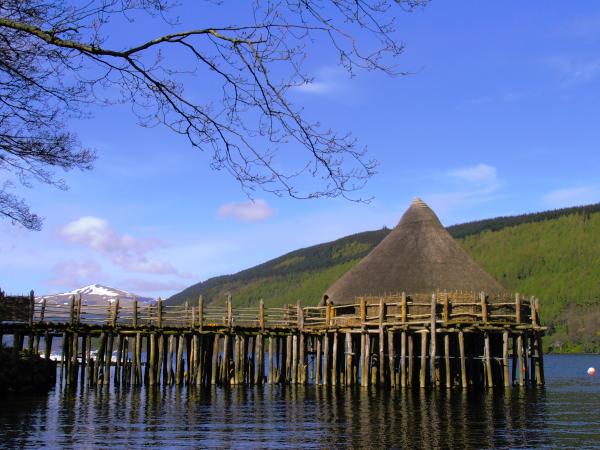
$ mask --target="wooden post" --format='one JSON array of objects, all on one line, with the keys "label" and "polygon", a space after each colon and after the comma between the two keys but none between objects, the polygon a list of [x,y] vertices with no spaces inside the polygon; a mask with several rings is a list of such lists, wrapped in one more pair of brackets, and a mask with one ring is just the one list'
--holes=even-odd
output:
[{"label": "wooden post", "polygon": [[116,328],[118,318],[119,308],[119,299],[118,296],[114,303],[114,308],[111,325],[113,329]]},{"label": "wooden post", "polygon": [[437,355],[437,332],[436,328],[437,324],[437,300],[435,292],[431,298],[431,310],[430,314],[431,316],[430,335],[431,333],[430,342],[430,365],[431,377],[434,385],[439,385],[440,379],[438,370]]},{"label": "wooden post", "polygon": [[[451,388],[452,386],[451,366],[450,353],[450,335],[446,332],[444,335],[444,348],[445,370],[445,380],[446,388]],[[445,306],[447,303],[447,296],[446,301]]]},{"label": "wooden post", "polygon": [[366,322],[367,318],[366,305],[365,299],[361,297],[359,301],[359,310],[361,327],[364,329],[366,328]]},{"label": "wooden post", "polygon": [[401,321],[404,325],[407,321],[407,297],[405,292],[402,292],[401,299]]},{"label": "wooden post", "polygon": [[264,375],[264,361],[263,338],[263,334],[258,334],[255,339],[255,358],[256,362],[255,377],[255,383],[259,385],[263,383]]},{"label": "wooden post", "polygon": [[143,383],[142,364],[141,360],[142,346],[141,332],[137,332],[135,338],[136,343],[135,346],[135,350],[136,368],[137,372],[136,374],[137,384],[142,385]]},{"label": "wooden post", "polygon": [[292,350],[293,341],[292,336],[288,335],[286,338],[286,354],[285,371],[284,382],[290,383],[292,378],[291,374],[292,364],[293,348]]},{"label": "wooden post", "polygon": [[487,307],[486,296],[484,292],[481,292],[479,296],[480,298],[481,309],[482,319],[483,322],[486,323],[488,322],[488,311]]},{"label": "wooden post", "polygon": [[325,332],[323,340],[323,351],[324,357],[323,366],[323,385],[328,385],[329,381],[329,352],[330,348],[329,341],[329,333]]},{"label": "wooden post", "polygon": [[230,372],[231,345],[230,340],[230,335],[225,333],[223,340],[223,350],[222,373],[222,384],[225,385],[230,384],[231,379]]},{"label": "wooden post", "polygon": [[184,364],[183,357],[185,341],[185,337],[182,333],[176,338],[178,339],[177,348],[176,370],[175,373],[175,383],[178,385],[182,384],[183,380],[184,370]]},{"label": "wooden post", "polygon": [[407,354],[406,356],[407,348],[407,332],[403,330],[401,333],[401,348],[400,371],[400,383],[403,388],[407,386],[407,367],[406,360]]},{"label": "wooden post", "polygon": [[299,371],[298,380],[300,384],[306,384],[306,375],[307,371],[306,354],[305,348],[306,344],[305,339],[305,334],[301,332],[299,336]]},{"label": "wooden post", "polygon": [[230,293],[227,297],[227,321],[226,325],[231,329],[233,326],[233,318],[231,294]]},{"label": "wooden post", "polygon": [[510,387],[509,366],[508,358],[509,350],[508,352],[509,336],[509,331],[504,329],[503,334],[503,357],[502,361],[503,365],[503,369],[504,387]]},{"label": "wooden post", "polygon": [[484,346],[485,370],[487,378],[487,387],[492,388],[494,387],[492,366],[491,359],[491,352],[490,339],[489,332],[484,332]]},{"label": "wooden post", "polygon": [[298,368],[298,337],[295,333],[292,337],[292,369],[291,380],[292,384],[296,384],[297,382]]},{"label": "wooden post", "polygon": [[408,337],[408,378],[407,383],[409,387],[414,385],[413,381],[414,365],[414,347],[413,334],[409,334]]},{"label": "wooden post", "polygon": [[204,304],[203,297],[201,294],[198,299],[198,328],[201,333],[203,331],[204,319]]},{"label": "wooden post", "polygon": [[385,304],[383,298],[384,297],[380,297],[379,306],[379,347],[378,364],[379,384],[383,386],[386,383],[385,378],[385,334],[384,328],[385,312]]},{"label": "wooden post", "polygon": [[51,335],[47,330],[45,333],[44,342],[45,346],[44,351],[44,356],[47,362],[51,357],[52,343],[53,335]]},{"label": "wooden post", "polygon": [[322,365],[322,352],[321,336],[317,334],[316,339],[316,344],[315,357],[316,361],[315,380],[315,384],[318,385],[322,383],[321,369]]},{"label": "wooden post", "polygon": [[365,334],[365,353],[364,357],[365,373],[365,386],[369,385],[371,381],[371,338],[369,334]]},{"label": "wooden post", "polygon": [[132,326],[135,328],[137,328],[138,322],[138,304],[137,299],[134,299],[133,303],[132,322]]},{"label": "wooden post", "polygon": [[[369,385],[367,383],[368,374],[365,355],[366,353],[366,341],[367,335],[363,332],[361,335],[360,361],[361,382],[361,386],[365,387],[365,386]],[[362,306],[362,299],[361,301],[361,308]]]},{"label": "wooden post", "polygon": [[346,373],[345,377],[346,381],[346,385],[352,385],[354,381],[353,378],[354,371],[353,370],[353,355],[352,336],[350,332],[345,333],[346,349]]},{"label": "wooden post", "polygon": [[[157,299],[156,306],[156,326],[160,329],[162,329],[162,301],[160,297]],[[160,354],[160,349],[159,352]]]},{"label": "wooden post", "polygon": [[464,332],[460,329],[458,333],[459,345],[459,351],[461,371],[461,386],[466,389],[468,386],[467,380],[466,365],[465,353],[464,336]]},{"label": "wooden post", "polygon": [[523,354],[523,335],[519,334],[517,338],[517,345],[518,363],[519,361],[518,368],[518,380],[519,386],[524,386],[524,374],[526,370],[525,365]]},{"label": "wooden post", "polygon": [[388,338],[388,360],[390,385],[393,387],[396,387],[396,363],[395,359],[394,338],[394,334],[392,330],[388,330],[387,334]]},{"label": "wooden post", "polygon": [[120,374],[121,366],[123,339],[123,337],[121,333],[117,333],[117,343],[116,345],[117,349],[115,369],[114,380],[114,385],[119,386],[121,382],[121,372]]},{"label": "wooden post", "polygon": [[536,339],[537,344],[536,347],[537,351],[536,368],[536,373],[537,383],[543,386],[545,383],[544,369],[543,362],[543,351],[541,335],[540,333],[536,333],[536,335],[532,338]]},{"label": "wooden post", "polygon": [[426,388],[426,377],[427,355],[427,332],[422,330],[421,335],[421,350],[420,373],[420,388]]},{"label": "wooden post", "polygon": [[333,339],[332,360],[331,383],[332,386],[337,386],[338,382],[338,332],[334,330],[333,335]]},{"label": "wooden post", "polygon": [[213,343],[212,359],[211,368],[211,385],[215,385],[217,382],[217,377],[219,346],[220,336],[215,333]]},{"label": "wooden post", "polygon": [[271,335],[269,335],[269,348],[268,346],[269,363],[268,383],[273,385],[274,381],[274,369],[275,371],[274,362],[274,342],[275,338]]},{"label": "wooden post", "polygon": [[86,384],[85,383],[86,368],[88,364],[86,357],[87,357],[87,338],[84,334],[81,337],[81,365],[80,384],[82,387]]},{"label": "wooden post", "polygon": [[99,344],[97,352],[96,362],[95,366],[94,383],[92,384],[96,385],[100,384],[100,382],[104,375],[103,375],[102,371],[104,367],[104,356],[106,340],[106,332],[101,332],[99,340]]},{"label": "wooden post", "polygon": [[517,324],[521,323],[521,299],[519,293],[515,293],[515,316],[516,322]]},{"label": "wooden post", "polygon": [[259,322],[259,326],[260,330],[264,332],[265,328],[264,303],[263,299],[260,299],[259,304],[259,318],[258,316]]},{"label": "wooden post", "polygon": [[114,338],[112,331],[108,331],[107,335],[108,334],[107,338],[108,342],[106,347],[105,368],[103,383],[106,385],[110,383],[110,371],[112,363],[112,357]]}]

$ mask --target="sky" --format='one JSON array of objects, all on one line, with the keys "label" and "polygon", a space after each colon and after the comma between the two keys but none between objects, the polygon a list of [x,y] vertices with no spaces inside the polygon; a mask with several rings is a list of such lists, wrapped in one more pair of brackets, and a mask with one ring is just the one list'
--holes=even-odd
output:
[{"label": "sky", "polygon": [[[306,114],[339,131],[352,133],[379,163],[378,171],[361,194],[374,199],[366,205],[341,199],[298,200],[257,192],[252,203],[228,174],[210,170],[208,155],[192,149],[186,140],[161,127],[140,128],[127,105],[91,109],[92,119],[72,121],[68,127],[99,154],[93,171],[64,173],[69,190],[65,191],[38,184],[18,192],[45,221],[42,232],[28,231],[0,220],[0,288],[9,293],[55,293],[97,283],[128,290],[143,295],[167,297],[190,285],[217,275],[233,273],[299,248],[340,238],[348,234],[395,225],[414,197],[419,196],[435,210],[444,225],[501,216],[600,202],[600,5],[594,2],[509,2],[433,1],[424,9],[398,15],[396,35],[407,47],[396,63],[410,75],[397,77],[358,71],[353,78],[335,64],[335,59],[321,44],[310,47],[306,67],[314,77],[314,84],[290,93],[294,103],[305,108]],[[227,1],[218,12],[226,18],[244,13]],[[129,30],[113,31],[117,41],[121,32],[136,35]],[[203,84],[194,87],[202,96]]]}]

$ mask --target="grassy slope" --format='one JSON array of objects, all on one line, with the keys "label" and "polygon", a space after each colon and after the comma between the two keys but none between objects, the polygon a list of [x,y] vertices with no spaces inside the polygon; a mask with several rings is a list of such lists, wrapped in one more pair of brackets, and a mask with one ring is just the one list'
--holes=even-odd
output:
[{"label": "grassy slope", "polygon": [[[565,343],[564,350],[595,350],[600,348],[600,338],[595,324],[600,322],[600,205],[591,205],[583,209],[577,208],[520,216],[491,219],[449,227],[449,231],[468,252],[506,287],[510,290],[538,296],[541,300],[544,323],[551,326],[551,338],[547,341]],[[169,299],[169,303],[182,303],[187,299],[192,300],[202,293],[207,302],[223,302],[227,293],[232,293],[234,305],[253,305],[262,297],[267,306],[277,306],[302,300],[304,304],[316,304],[327,287],[369,252],[390,230],[383,229],[349,236],[336,241],[298,250],[236,274],[213,278],[190,287]]]}]

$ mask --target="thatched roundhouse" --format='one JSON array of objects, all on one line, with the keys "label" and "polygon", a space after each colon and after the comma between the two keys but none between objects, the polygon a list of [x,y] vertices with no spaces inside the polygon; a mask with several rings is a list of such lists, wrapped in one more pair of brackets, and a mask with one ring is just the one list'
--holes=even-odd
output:
[{"label": "thatched roundhouse", "polygon": [[504,292],[504,288],[466,253],[445,229],[434,212],[420,199],[416,198],[402,217],[396,228],[360,262],[335,282],[326,292],[323,299],[339,305],[355,303],[357,297],[366,296],[373,297],[402,292],[411,293],[431,293],[437,290],[450,291],[483,291],[496,294]]}]

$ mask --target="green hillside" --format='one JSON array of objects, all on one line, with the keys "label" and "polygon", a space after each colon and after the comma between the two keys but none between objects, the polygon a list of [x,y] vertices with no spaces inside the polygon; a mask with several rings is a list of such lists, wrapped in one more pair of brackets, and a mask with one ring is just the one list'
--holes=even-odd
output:
[{"label": "green hillside", "polygon": [[[550,328],[546,344],[565,351],[595,351],[600,349],[600,309],[600,204],[518,216],[502,217],[452,226],[447,229],[471,255],[509,290],[540,297],[542,319]],[[236,274],[216,277],[194,285],[168,299],[168,303],[176,304],[195,300],[201,293],[208,303],[223,302],[227,294],[231,292],[234,305],[254,305],[262,298],[267,306],[278,306],[300,300],[305,304],[317,304],[326,288],[361,259],[389,233],[389,228],[347,236],[335,241],[297,250]]]}]

